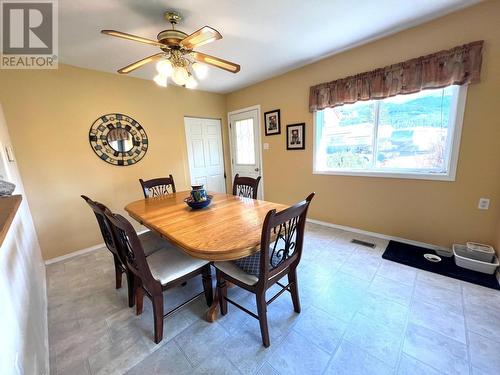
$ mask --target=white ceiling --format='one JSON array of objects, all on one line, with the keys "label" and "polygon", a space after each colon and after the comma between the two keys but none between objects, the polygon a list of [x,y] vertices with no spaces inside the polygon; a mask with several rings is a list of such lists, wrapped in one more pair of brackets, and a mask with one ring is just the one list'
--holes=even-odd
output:
[{"label": "white ceiling", "polygon": [[[171,27],[163,18],[164,11],[172,9],[181,13],[184,18],[177,28],[189,34],[205,25],[212,26],[223,34],[223,39],[201,47],[199,51],[214,55],[241,64],[241,70],[237,75],[210,67],[209,77],[200,83],[199,89],[223,93],[232,91],[299,67],[332,54],[415,25],[479,2],[478,0],[244,0],[59,0],[59,48],[60,61],[67,64],[113,73],[119,68],[158,51],[156,47],[99,34],[100,29],[113,29],[155,39],[158,32]],[[151,80],[155,74],[153,66],[147,66],[130,75]]]}]

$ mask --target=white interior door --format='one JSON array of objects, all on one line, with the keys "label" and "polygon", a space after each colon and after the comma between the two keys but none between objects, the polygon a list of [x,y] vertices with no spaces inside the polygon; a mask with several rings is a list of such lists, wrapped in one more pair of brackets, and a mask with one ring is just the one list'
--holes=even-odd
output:
[{"label": "white interior door", "polygon": [[221,125],[221,121],[216,119],[210,119],[186,117],[184,118],[191,182],[192,185],[199,184],[204,184],[206,191],[217,192],[226,192],[224,172],[224,164]]},{"label": "white interior door", "polygon": [[[241,176],[246,176],[256,178],[262,175],[261,170],[262,166],[261,159],[261,144],[260,139],[259,108],[254,108],[230,113],[229,118],[231,146],[232,180],[237,173]],[[258,189],[258,199],[263,199],[263,182],[262,179]]]}]

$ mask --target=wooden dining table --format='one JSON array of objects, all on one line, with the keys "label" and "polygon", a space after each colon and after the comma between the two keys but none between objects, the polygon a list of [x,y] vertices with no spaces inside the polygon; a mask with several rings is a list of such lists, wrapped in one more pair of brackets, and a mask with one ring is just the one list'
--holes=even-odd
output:
[{"label": "wooden dining table", "polygon": [[[206,208],[195,210],[189,207],[183,200],[191,195],[188,190],[167,195],[143,199],[128,204],[125,208],[129,215],[141,224],[165,238],[193,257],[213,261],[224,261],[238,259],[252,254],[259,250],[263,222],[268,212],[273,209],[280,211],[290,206],[266,201],[240,197],[222,193],[208,193],[213,196],[211,204]],[[216,320],[219,297],[216,289],[214,301],[207,313],[207,320],[212,321]]]}]

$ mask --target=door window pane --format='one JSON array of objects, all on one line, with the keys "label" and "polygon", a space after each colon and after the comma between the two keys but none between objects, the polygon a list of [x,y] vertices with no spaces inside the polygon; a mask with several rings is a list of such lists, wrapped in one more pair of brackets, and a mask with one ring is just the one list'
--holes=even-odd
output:
[{"label": "door window pane", "polygon": [[254,129],[253,118],[246,119],[235,121],[235,132],[236,154],[236,164],[243,165],[255,165],[255,150]]}]

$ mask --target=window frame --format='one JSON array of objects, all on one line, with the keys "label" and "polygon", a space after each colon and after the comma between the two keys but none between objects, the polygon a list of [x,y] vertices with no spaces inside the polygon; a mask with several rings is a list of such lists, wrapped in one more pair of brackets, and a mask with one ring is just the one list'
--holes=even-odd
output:
[{"label": "window frame", "polygon": [[[414,179],[444,181],[455,181],[459,155],[460,144],[468,85],[458,86],[457,95],[455,95],[451,104],[449,130],[453,133],[446,144],[447,168],[447,173],[440,173],[420,172],[416,170],[406,170],[409,172],[403,172],[400,170],[386,170],[386,171],[351,169],[318,170],[316,166],[318,136],[321,130],[318,124],[318,117],[321,116],[321,111],[314,111],[313,116],[313,132],[314,137],[313,146],[313,174],[324,175],[332,175],[366,177],[393,178],[402,179]],[[378,131],[374,132],[373,146],[375,151],[377,143],[377,135]],[[375,115],[378,117],[378,110]]]}]

